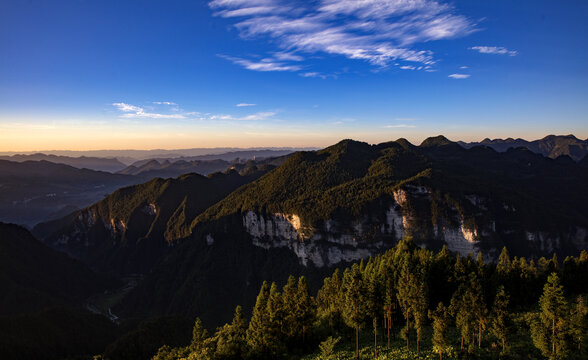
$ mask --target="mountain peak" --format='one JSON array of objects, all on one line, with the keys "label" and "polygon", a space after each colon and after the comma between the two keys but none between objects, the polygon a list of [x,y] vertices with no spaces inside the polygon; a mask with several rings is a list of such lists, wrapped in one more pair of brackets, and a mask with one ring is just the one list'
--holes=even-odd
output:
[{"label": "mountain peak", "polygon": [[420,145],[420,147],[435,147],[453,144],[457,144],[448,139],[444,136],[443,135],[439,135],[434,137],[430,137],[424,140]]}]

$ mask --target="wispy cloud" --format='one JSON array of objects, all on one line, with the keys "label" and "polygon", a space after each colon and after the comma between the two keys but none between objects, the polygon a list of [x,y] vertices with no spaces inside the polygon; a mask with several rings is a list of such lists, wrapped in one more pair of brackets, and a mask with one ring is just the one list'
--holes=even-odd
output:
[{"label": "wispy cloud", "polygon": [[166,101],[154,101],[153,104],[160,105],[178,105],[174,102]]},{"label": "wispy cloud", "polygon": [[407,124],[392,124],[394,125],[389,125],[383,126],[386,128],[416,128],[416,126],[415,125]]},{"label": "wispy cloud", "polygon": [[319,53],[337,55],[352,59],[362,60],[377,66],[387,66],[395,60],[431,65],[436,62],[431,51],[414,48],[416,44],[433,40],[450,39],[466,35],[474,31],[474,23],[464,16],[457,14],[452,6],[433,0],[394,1],[390,0],[319,0],[314,2],[302,1],[268,0],[215,0],[208,3],[217,16],[236,19],[234,25],[243,39],[259,38],[268,39],[281,50],[269,58],[259,61],[224,56],[229,60],[250,70],[263,71],[297,71],[301,69],[299,65],[294,65],[289,62],[304,60],[304,56]]},{"label": "wispy cloud", "polygon": [[461,66],[458,68],[464,70],[470,68],[467,66]]},{"label": "wispy cloud", "polygon": [[120,117],[127,118],[142,118],[165,119],[183,119],[186,117],[181,114],[165,114],[146,112],[144,108],[137,106],[120,102],[111,104],[123,113]]},{"label": "wispy cloud", "polygon": [[224,55],[218,55],[236,64],[240,65],[249,70],[259,71],[263,72],[272,71],[297,71],[301,69],[301,66],[295,65],[288,65],[271,58],[266,58],[256,61],[240,58],[232,57]]},{"label": "wispy cloud", "polygon": [[472,75],[466,74],[462,74],[456,73],[448,76],[449,78],[458,79],[466,79],[470,77]]},{"label": "wispy cloud", "polygon": [[468,49],[473,50],[474,50],[484,54],[495,54],[502,55],[515,56],[519,53],[515,50],[510,50],[504,47],[488,46],[475,46]]},{"label": "wispy cloud", "polygon": [[238,107],[247,107],[256,106],[256,104],[248,103],[240,103],[235,105]]},{"label": "wispy cloud", "polygon": [[238,117],[231,115],[224,114],[220,115],[212,115],[208,116],[208,120],[225,120],[230,121],[228,120],[237,121],[255,121],[266,120],[274,116],[277,112],[260,112],[252,114],[246,116]]}]

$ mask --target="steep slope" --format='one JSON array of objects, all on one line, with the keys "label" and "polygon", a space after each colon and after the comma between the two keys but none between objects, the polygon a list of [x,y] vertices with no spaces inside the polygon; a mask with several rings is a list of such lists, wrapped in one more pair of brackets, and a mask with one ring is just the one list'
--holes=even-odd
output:
[{"label": "steep slope", "polygon": [[133,176],[111,174],[111,173],[86,169],[78,169],[72,166],[44,161],[32,161],[16,162],[0,160],[0,221],[20,223],[24,225],[31,226],[59,212],[64,208],[82,208],[99,200],[119,187],[138,183],[142,180]]},{"label": "steep slope", "polygon": [[511,148],[524,147],[534,152],[554,159],[562,155],[570,156],[574,161],[578,161],[588,154],[588,140],[582,140],[577,138],[573,135],[549,135],[540,140],[528,141],[520,138],[516,139],[511,138],[503,139],[485,139],[481,142],[459,143],[465,147],[469,148],[480,145],[491,147],[496,151],[503,152]]},{"label": "steep slope", "polygon": [[115,284],[112,280],[95,274],[83,264],[49,248],[34,238],[25,228],[12,224],[0,223],[0,286],[3,290],[0,294],[0,315],[12,315],[42,310],[47,307],[66,304],[71,305],[81,304],[86,298]]},{"label": "steep slope", "polygon": [[286,274],[307,274],[316,288],[317,275],[330,268],[373,255],[393,246],[404,235],[412,236],[416,243],[432,248],[447,246],[450,250],[464,254],[482,251],[487,259],[494,259],[505,245],[513,255],[537,256],[557,251],[561,255],[587,248],[588,221],[584,205],[588,199],[588,171],[576,164],[562,163],[520,148],[500,153],[483,146],[467,150],[443,137],[429,138],[418,147],[404,140],[374,145],[347,140],[317,152],[299,152],[288,158],[284,164],[255,181],[237,190],[196,217],[190,224],[191,236],[172,251],[115,310],[125,316],[167,313],[178,313],[201,316],[211,326],[228,320],[236,303],[251,306],[262,278],[284,282]]},{"label": "steep slope", "polygon": [[196,174],[187,174],[175,179],[165,179],[157,178],[142,184],[120,189],[101,201],[66,218],[39,225],[33,230],[51,247],[64,251],[101,271],[122,274],[146,272],[172,248],[174,240],[180,239],[189,233],[191,220],[207,208],[220,200],[237,188],[257,178],[267,170],[254,168],[244,175],[231,171],[224,173],[216,173],[206,177]]},{"label": "steep slope", "polygon": [[88,157],[84,156],[78,157],[60,156],[49,154],[38,153],[36,154],[18,154],[10,156],[0,156],[0,160],[7,160],[16,162],[33,161],[46,161],[58,164],[65,164],[80,169],[84,168],[97,171],[105,171],[114,173],[123,169],[127,166],[115,158]]}]

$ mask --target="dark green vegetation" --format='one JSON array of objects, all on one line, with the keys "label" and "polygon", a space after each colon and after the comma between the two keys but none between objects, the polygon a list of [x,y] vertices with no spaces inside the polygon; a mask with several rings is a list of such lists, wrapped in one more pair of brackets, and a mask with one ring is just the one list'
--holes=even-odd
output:
[{"label": "dark green vegetation", "polygon": [[270,169],[262,165],[253,165],[243,170],[242,175],[233,170],[223,173],[212,174],[207,177],[196,174],[187,174],[174,179],[165,179],[157,178],[143,184],[120,189],[94,205],[78,212],[65,219],[38,225],[33,231],[48,244],[81,259],[92,267],[102,271],[118,274],[145,273],[171,250],[170,242],[188,235],[191,219],[242,185],[254,180]]},{"label": "dark green vegetation", "polygon": [[0,160],[0,220],[6,222],[13,222],[28,226],[32,226],[39,222],[64,216],[63,209],[71,211],[84,207],[101,199],[109,193],[120,187],[140,183],[141,179],[130,176],[120,175],[86,169],[78,169],[72,166],[44,161],[31,161],[17,162]]},{"label": "dark green vegetation", "polygon": [[[495,139],[491,140],[487,138],[480,142],[466,143],[461,142],[459,143],[468,148],[480,145],[487,146],[501,152],[506,151],[510,148],[524,147],[534,152],[554,159],[562,157],[567,157],[575,161],[579,161],[588,155],[588,140],[582,140],[577,138],[573,135],[562,136],[552,135],[548,135],[542,139],[531,141],[510,138],[504,139]],[[559,160],[565,161],[563,158]]]},{"label": "dark green vegetation", "polygon": [[221,160],[199,161],[198,160],[190,161],[180,160],[172,162],[168,160],[160,162],[156,160],[152,160],[142,165],[138,166],[132,165],[118,172],[119,174],[136,175],[149,179],[159,177],[165,178],[174,177],[188,173],[195,173],[203,175],[207,175],[214,172],[223,171],[231,165],[228,161]]},{"label": "dark green vegetation", "polygon": [[[291,276],[281,290],[274,284],[262,283],[249,323],[242,315],[241,308],[237,307],[232,321],[209,333],[198,318],[194,326],[192,340],[179,347],[162,346],[152,359],[277,359],[281,358],[330,359],[444,359],[499,359],[584,359],[588,354],[585,347],[588,340],[588,307],[584,304],[588,283],[573,279],[588,279],[588,253],[584,250],[579,257],[567,257],[561,265],[555,256],[551,259],[540,258],[537,263],[520,258],[511,259],[504,248],[498,263],[486,264],[479,258],[454,256],[444,249],[437,253],[418,247],[409,239],[405,239],[394,248],[381,255],[339,271],[326,278],[316,297],[311,297],[304,276],[297,280]],[[572,286],[564,286],[570,281]]]}]

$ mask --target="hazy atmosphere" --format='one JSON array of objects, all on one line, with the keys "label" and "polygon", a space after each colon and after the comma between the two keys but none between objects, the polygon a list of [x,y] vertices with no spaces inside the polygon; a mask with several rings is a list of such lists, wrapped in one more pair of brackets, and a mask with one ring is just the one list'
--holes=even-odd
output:
[{"label": "hazy atmosphere", "polygon": [[588,50],[586,44],[588,4],[583,0],[559,2],[467,1],[283,1],[279,0],[151,1],[8,1],[0,3],[0,151],[184,148],[195,147],[326,146],[345,137],[375,143],[404,137],[417,144],[429,135],[443,134],[453,140],[479,141],[486,137],[520,137],[531,140],[553,133],[588,138]]}]

